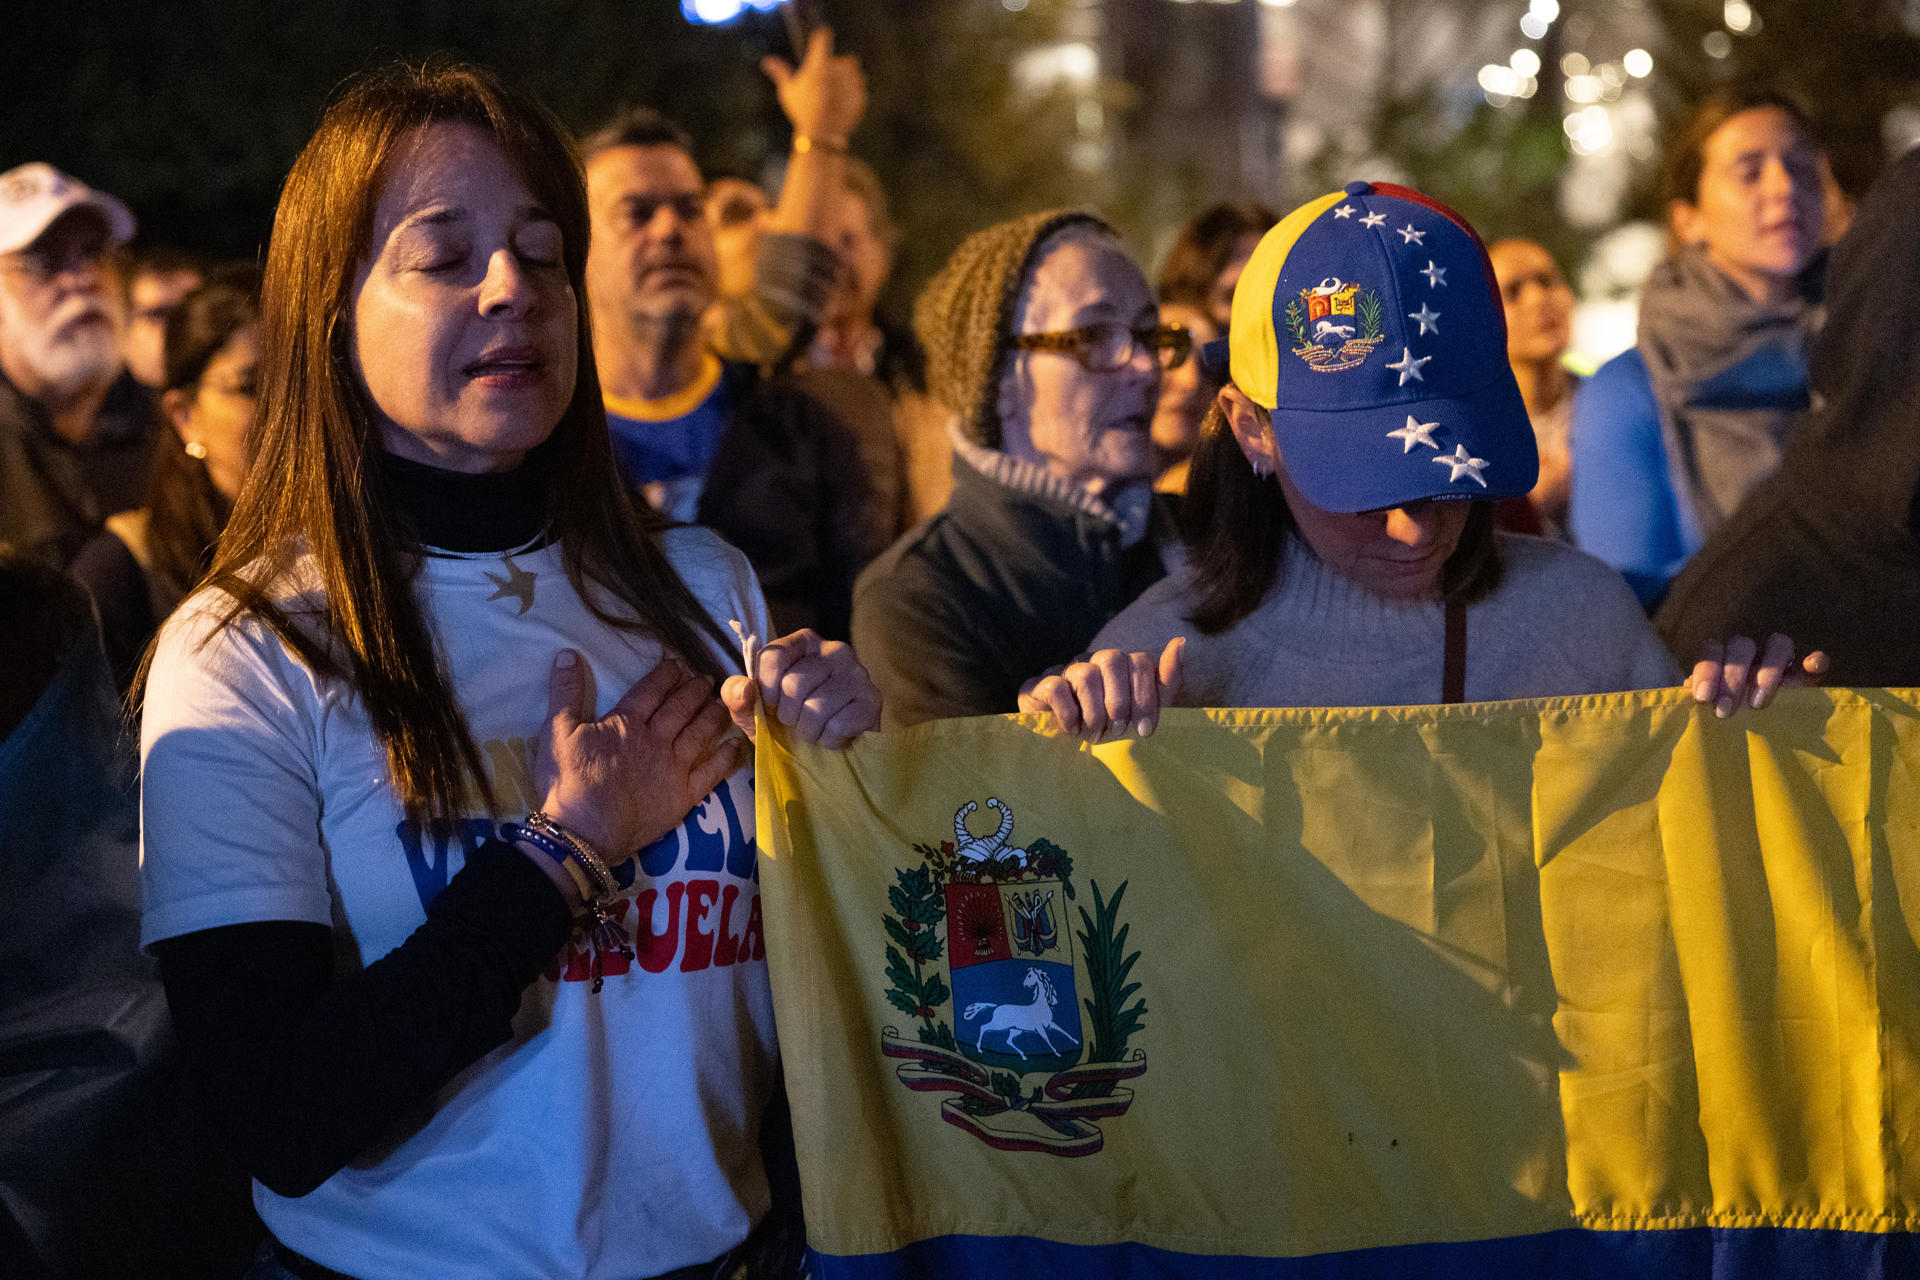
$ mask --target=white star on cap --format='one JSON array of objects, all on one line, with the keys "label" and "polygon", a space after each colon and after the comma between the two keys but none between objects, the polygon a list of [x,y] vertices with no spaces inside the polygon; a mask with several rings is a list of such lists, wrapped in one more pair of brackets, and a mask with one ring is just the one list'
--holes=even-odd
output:
[{"label": "white star on cap", "polygon": [[1437,321],[1441,313],[1432,310],[1423,302],[1422,308],[1417,313],[1408,313],[1408,318],[1416,320],[1420,325],[1420,337],[1425,335],[1430,331],[1438,333]]},{"label": "white star on cap", "polygon": [[1416,230],[1410,222],[1406,227],[1397,230],[1402,235],[1404,244],[1423,244],[1425,231]]},{"label": "white star on cap", "polygon": [[1428,267],[1417,273],[1428,277],[1430,288],[1437,287],[1446,287],[1445,276],[1447,268],[1437,266],[1430,258]]},{"label": "white star on cap", "polygon": [[1335,210],[1334,215],[1336,219],[1346,219],[1356,212],[1355,206],[1350,205],[1344,205]]},{"label": "white star on cap", "polygon": [[1375,212],[1367,215],[1361,219],[1361,223],[1366,226],[1372,228],[1377,228],[1385,222],[1385,215],[1381,213]]},{"label": "white star on cap", "polygon": [[1410,453],[1416,443],[1424,445],[1437,451],[1439,447],[1432,437],[1434,431],[1441,425],[1437,422],[1419,423],[1413,415],[1409,414],[1404,427],[1386,433],[1389,438],[1401,439],[1404,443],[1403,454]]},{"label": "white star on cap", "polygon": [[1387,364],[1386,368],[1399,372],[1400,376],[1398,386],[1405,386],[1409,380],[1425,381],[1420,370],[1423,365],[1431,361],[1434,357],[1413,357],[1409,349],[1403,346],[1403,357],[1400,362]]},{"label": "white star on cap", "polygon": [[1470,475],[1483,489],[1488,486],[1481,473],[1489,464],[1486,460],[1470,456],[1464,445],[1458,445],[1454,454],[1449,456],[1445,455],[1434,458],[1434,463],[1450,466],[1451,470],[1449,479],[1449,483],[1459,481],[1463,475]]}]

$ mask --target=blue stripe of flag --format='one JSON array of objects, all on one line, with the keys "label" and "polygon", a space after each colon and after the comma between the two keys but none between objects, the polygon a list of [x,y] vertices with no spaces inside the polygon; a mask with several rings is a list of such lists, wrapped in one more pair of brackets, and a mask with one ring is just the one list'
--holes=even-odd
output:
[{"label": "blue stripe of flag", "polygon": [[925,1240],[892,1253],[866,1255],[811,1254],[816,1280],[929,1280],[983,1276],[999,1280],[1266,1280],[1485,1280],[1489,1277],[1550,1277],[1554,1280],[1896,1280],[1920,1279],[1920,1249],[1910,1234],[1796,1228],[1695,1228],[1691,1229],[1602,1231],[1575,1229],[1493,1240],[1392,1246],[1285,1259],[1190,1254],[1137,1244],[1083,1246],[1029,1238],[957,1235]]}]

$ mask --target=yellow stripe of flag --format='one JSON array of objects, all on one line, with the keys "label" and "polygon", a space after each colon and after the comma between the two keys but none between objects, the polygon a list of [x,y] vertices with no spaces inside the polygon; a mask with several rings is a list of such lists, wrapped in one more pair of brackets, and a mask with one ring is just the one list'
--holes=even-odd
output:
[{"label": "yellow stripe of flag", "polygon": [[1382,1245],[1492,1239],[1570,1227],[1788,1226],[1910,1231],[1920,1188],[1911,1135],[1920,1132],[1920,697],[1911,692],[1801,690],[1766,712],[1718,723],[1676,691],[1442,708],[1170,712],[1153,738],[1088,749],[1013,717],[953,721],[866,739],[844,754],[793,746],[762,725],[757,782],[771,966],[813,1246],[829,1254],[880,1254],[935,1235],[1018,1235],[1086,1245],[1133,1241],[1187,1253],[1290,1257]]}]

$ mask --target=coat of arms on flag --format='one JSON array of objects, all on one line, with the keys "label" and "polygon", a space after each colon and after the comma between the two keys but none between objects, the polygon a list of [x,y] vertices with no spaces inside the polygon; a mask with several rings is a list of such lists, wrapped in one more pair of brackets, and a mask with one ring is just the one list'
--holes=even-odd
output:
[{"label": "coat of arms on flag", "polygon": [[1067,914],[1076,897],[1071,856],[1042,837],[1023,850],[1010,844],[1014,815],[996,798],[986,802],[1001,818],[994,834],[976,837],[966,823],[979,806],[969,800],[955,813],[954,840],[914,846],[924,861],[917,867],[896,868],[885,923],[889,1003],[919,1021],[911,1037],[890,1026],[882,1030],[882,1053],[906,1060],[897,1076],[910,1090],[954,1093],[940,1104],[941,1117],[999,1149],[1081,1156],[1100,1151],[1104,1140],[1096,1120],[1124,1114],[1134,1095],[1117,1083],[1144,1073],[1145,1053],[1127,1043],[1145,1025],[1140,983],[1127,980],[1141,953],[1125,951],[1128,928],[1118,919],[1126,881],[1107,899],[1092,881],[1092,910],[1077,904],[1077,932]]}]

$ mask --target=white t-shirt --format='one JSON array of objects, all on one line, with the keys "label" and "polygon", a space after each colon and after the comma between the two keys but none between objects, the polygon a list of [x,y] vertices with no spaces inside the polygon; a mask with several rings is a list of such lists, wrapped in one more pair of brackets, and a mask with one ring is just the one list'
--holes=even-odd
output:
[{"label": "white t-shirt", "polygon": [[[676,830],[626,865],[636,961],[608,955],[604,990],[590,994],[588,942],[580,934],[523,996],[512,1040],[463,1071],[415,1123],[302,1198],[283,1198],[255,1184],[255,1204],[273,1234],[306,1257],[360,1277],[642,1277],[712,1258],[740,1241],[769,1205],[756,1139],[777,1058],[758,895],[751,769],[723,782]],[[425,906],[494,828],[484,815],[424,836],[403,818],[379,743],[357,698],[301,665],[264,626],[247,619],[214,635],[204,595],[180,610],[163,628],[145,704],[143,731],[143,944],[218,926],[281,919],[330,925],[346,965],[366,965],[399,945],[425,918]],[[538,805],[531,779],[534,736],[546,718],[549,665],[562,646],[584,655],[600,714],[658,661],[659,646],[594,619],[565,577],[558,546],[519,555],[427,558],[415,584],[507,821]],[[730,617],[767,636],[765,602],[744,556],[703,529],[668,532],[662,547],[697,599],[723,627]]]}]

